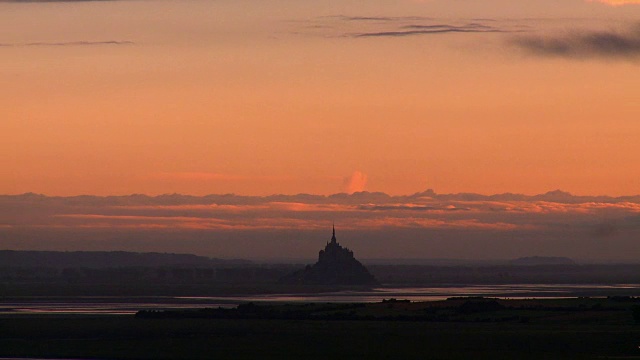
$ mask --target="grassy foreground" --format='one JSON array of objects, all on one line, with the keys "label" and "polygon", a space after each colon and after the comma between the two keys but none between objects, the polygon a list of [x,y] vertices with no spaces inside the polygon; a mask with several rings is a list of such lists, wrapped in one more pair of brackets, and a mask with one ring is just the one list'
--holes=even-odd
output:
[{"label": "grassy foreground", "polygon": [[[494,301],[472,300],[473,306],[465,299],[452,302],[414,303],[392,302],[353,306],[367,317],[344,320],[337,316],[302,320],[273,316],[269,318],[199,318],[192,315],[157,318],[144,318],[129,316],[78,317],[40,316],[36,317],[18,316],[0,318],[0,357],[40,357],[118,359],[282,359],[289,358],[312,359],[553,359],[640,358],[640,325],[636,325],[631,309],[635,302],[605,299],[529,300],[500,301],[497,307]],[[448,318],[425,318],[421,320],[406,316],[407,312],[415,314],[449,314]],[[347,311],[352,316],[354,311],[337,304],[334,312]],[[291,305],[271,305],[271,312]],[[320,305],[311,305],[310,311],[317,312]],[[331,311],[330,306],[321,311]]]}]

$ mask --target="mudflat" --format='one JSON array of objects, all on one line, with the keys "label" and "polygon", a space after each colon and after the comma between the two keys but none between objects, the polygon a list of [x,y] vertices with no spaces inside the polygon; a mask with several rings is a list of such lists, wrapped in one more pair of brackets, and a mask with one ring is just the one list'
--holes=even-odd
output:
[{"label": "mudflat", "polygon": [[397,300],[365,304],[252,304],[215,314],[216,309],[175,310],[168,312],[144,312],[134,316],[6,316],[0,319],[0,357],[19,357],[117,359],[274,359],[291,358],[312,359],[339,358],[392,359],[398,358],[421,359],[542,359],[637,358],[640,354],[640,327],[638,323],[638,299],[627,297],[529,300],[507,300],[480,298],[460,298],[431,302],[409,302]]}]

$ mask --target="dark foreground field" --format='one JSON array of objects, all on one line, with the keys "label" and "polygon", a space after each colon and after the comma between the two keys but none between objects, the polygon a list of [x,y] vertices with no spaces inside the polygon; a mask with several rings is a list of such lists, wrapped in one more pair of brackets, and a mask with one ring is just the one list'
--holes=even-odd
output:
[{"label": "dark foreground field", "polygon": [[[457,300],[453,302],[415,303],[400,302],[353,305],[352,311],[345,305],[307,305],[310,312],[355,314],[366,314],[349,320],[312,318],[301,320],[278,318],[201,318],[177,314],[164,318],[144,318],[129,316],[78,317],[41,316],[37,317],[15,316],[0,319],[0,357],[39,357],[121,359],[344,359],[525,359],[640,358],[640,325],[635,324],[632,309],[635,302],[605,299],[500,301],[498,307],[492,299],[486,304],[464,305],[468,300]],[[449,315],[440,319],[428,318],[420,319],[398,315],[405,313]],[[279,311],[288,305],[276,305],[267,312]]]}]

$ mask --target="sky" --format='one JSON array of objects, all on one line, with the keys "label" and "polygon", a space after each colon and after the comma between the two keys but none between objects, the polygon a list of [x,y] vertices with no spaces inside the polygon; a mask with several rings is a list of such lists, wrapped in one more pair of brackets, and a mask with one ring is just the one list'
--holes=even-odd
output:
[{"label": "sky", "polygon": [[109,195],[182,193],[189,194],[233,193],[251,195],[308,193],[325,194],[357,190],[380,191],[400,196],[432,188],[441,192],[518,193],[536,194],[556,189],[587,195],[628,195],[640,193],[639,95],[640,71],[640,6],[637,1],[529,0],[521,1],[409,0],[339,1],[275,0],[19,1],[0,1],[0,58],[1,160],[0,194],[33,192],[61,196],[85,194]]},{"label": "sky", "polygon": [[[625,245],[607,252],[592,243],[582,252],[562,242],[562,232],[544,231],[538,220],[472,216],[459,219],[427,211],[415,220],[416,211],[394,208],[377,209],[374,216],[361,209],[319,211],[303,226],[299,221],[309,204],[295,197],[284,203],[305,205],[281,214],[267,200],[258,218],[274,218],[259,229],[240,229],[248,215],[244,208],[233,223],[233,211],[206,215],[220,221],[201,226],[222,237],[221,228],[238,230],[221,248],[193,241],[189,247],[168,236],[166,243],[125,240],[112,233],[121,220],[101,219],[104,229],[89,243],[44,242],[36,232],[55,227],[78,233],[97,226],[85,216],[104,216],[104,208],[54,210],[52,218],[37,217],[38,207],[18,220],[10,214],[15,205],[4,205],[0,222],[0,246],[11,248],[114,248],[178,250],[241,258],[248,247],[256,250],[249,256],[303,256],[316,246],[284,242],[272,248],[254,246],[264,236],[320,239],[331,218],[345,217],[343,224],[368,257],[385,257],[383,238],[362,249],[369,228],[399,239],[405,246],[391,256],[510,256],[536,252],[592,257],[629,258],[640,254],[633,244],[636,198],[625,199],[624,209],[604,210],[612,197],[640,194],[640,93],[640,1],[624,0],[371,0],[162,0],[44,1],[0,0],[0,194],[38,193],[51,197],[184,194],[190,195],[231,194],[265,199],[274,194],[310,194],[324,196],[340,193],[380,192],[398,197],[392,206],[423,206],[422,200],[401,197],[433,189],[439,194],[541,194],[557,189],[590,198],[574,208],[544,212],[544,221],[559,222],[569,212],[591,216],[572,218],[570,235],[615,222],[626,230],[610,232]],[[472,250],[461,252],[467,241],[492,238],[490,231],[498,231],[495,249],[480,255]],[[142,228],[156,226],[155,220],[130,223],[126,238]],[[424,245],[414,237],[437,237],[448,245]],[[529,247],[503,250],[506,239],[518,239]],[[509,204],[505,208],[536,207],[537,200],[526,199],[526,204]],[[473,209],[476,205],[434,202],[436,207],[450,205]],[[378,206],[363,200],[348,206]],[[367,222],[351,215],[368,213]],[[223,206],[217,198],[204,205]],[[484,211],[491,200],[480,199]],[[126,211],[112,216],[136,216]]]}]

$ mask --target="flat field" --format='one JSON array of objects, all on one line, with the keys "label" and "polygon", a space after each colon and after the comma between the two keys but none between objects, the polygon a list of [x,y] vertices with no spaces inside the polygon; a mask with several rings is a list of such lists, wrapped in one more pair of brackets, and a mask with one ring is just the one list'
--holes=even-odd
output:
[{"label": "flat field", "polygon": [[[197,317],[192,312],[174,313],[171,317],[147,318],[128,316],[6,316],[0,319],[0,357],[23,357],[105,359],[419,359],[565,359],[640,358],[640,326],[635,323],[632,310],[635,302],[603,299],[525,300],[501,300],[498,307],[493,300],[464,299],[451,302],[410,303],[400,302],[367,304],[337,305],[294,305],[300,308],[307,306],[309,314],[321,312],[326,316],[303,319],[287,319],[283,316],[223,318]],[[272,305],[265,313],[274,313],[292,305]],[[428,314],[420,320],[418,314]]]}]

